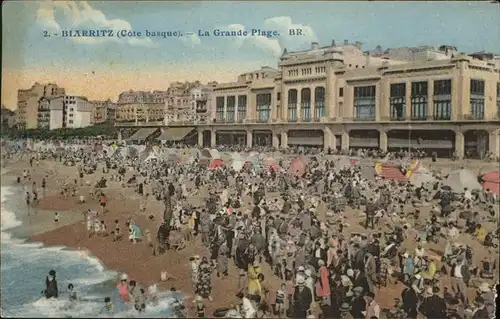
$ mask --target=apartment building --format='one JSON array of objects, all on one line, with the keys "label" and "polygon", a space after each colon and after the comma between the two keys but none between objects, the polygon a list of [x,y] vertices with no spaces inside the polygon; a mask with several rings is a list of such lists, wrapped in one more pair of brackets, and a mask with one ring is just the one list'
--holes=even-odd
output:
[{"label": "apartment building", "polygon": [[16,123],[20,129],[34,129],[38,127],[38,115],[39,101],[42,97],[51,98],[61,96],[65,94],[65,89],[59,87],[55,84],[43,84],[35,83],[31,88],[18,90],[16,117]]},{"label": "apartment building", "polygon": [[15,112],[9,109],[2,105],[0,109],[0,126],[3,128],[9,128],[13,127],[16,123],[16,116]]},{"label": "apartment building", "polygon": [[362,52],[360,43],[350,44],[346,42],[340,46],[333,45],[322,47],[313,42],[310,50],[298,52],[289,52],[285,49],[276,69],[265,67],[259,70],[240,75],[235,82],[218,84],[213,90],[213,106],[211,124],[198,126],[198,143],[205,145],[240,143],[251,145],[272,145],[276,147],[305,146],[343,149],[356,148],[379,148],[385,150],[395,150],[417,148],[449,156],[453,152],[462,157],[465,152],[482,156],[489,152],[499,155],[500,149],[499,121],[500,109],[500,90],[499,71],[493,59],[480,59],[461,53],[451,46],[442,46],[438,48],[422,47],[409,50],[391,50],[377,54]]},{"label": "apartment building", "polygon": [[49,129],[51,130],[61,128],[81,128],[93,125],[94,117],[94,106],[87,98],[76,96],[62,96],[50,100],[50,110]]},{"label": "apartment building", "polygon": [[116,106],[115,117],[116,121],[126,122],[135,121],[143,121],[147,122],[152,121],[161,121],[164,119],[165,107],[165,102],[167,94],[167,91],[154,91],[150,92],[146,91],[131,91],[122,92],[119,96]]},{"label": "apartment building", "polygon": [[94,124],[97,124],[102,123],[107,121],[114,122],[116,117],[116,103],[113,102],[109,99],[105,101],[91,101],[94,107],[93,112],[93,120]]}]

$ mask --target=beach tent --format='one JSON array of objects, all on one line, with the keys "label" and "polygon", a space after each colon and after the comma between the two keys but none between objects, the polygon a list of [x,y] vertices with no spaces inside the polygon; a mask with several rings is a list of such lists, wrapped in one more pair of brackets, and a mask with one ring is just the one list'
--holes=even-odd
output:
[{"label": "beach tent", "polygon": [[221,155],[218,150],[214,149],[210,149],[209,151],[211,158],[217,159],[221,159],[222,158]]},{"label": "beach tent", "polygon": [[222,159],[216,159],[218,158],[214,159],[213,159],[209,166],[209,169],[215,169],[222,166],[224,163]]},{"label": "beach tent", "polygon": [[411,170],[411,174],[409,175],[409,179],[410,183],[416,186],[421,186],[427,184],[431,184],[436,182],[436,179],[431,172],[420,164],[415,170]]},{"label": "beach tent", "polygon": [[244,160],[241,154],[237,152],[232,152],[230,155],[232,160],[239,160],[244,161]]},{"label": "beach tent", "polygon": [[375,170],[376,172],[381,178],[389,180],[401,181],[405,181],[409,180],[406,177],[396,165],[392,163],[388,162],[383,162],[385,163],[376,163],[375,166]]},{"label": "beach tent", "polygon": [[208,158],[212,158],[211,154],[209,149],[203,148],[205,149],[202,149],[200,153],[200,157]]},{"label": "beach tent", "polygon": [[246,163],[250,163],[251,166],[251,164],[250,162],[246,162],[246,161],[242,159],[237,159],[239,160],[233,160],[231,164],[231,167],[236,171],[240,171],[245,167]]},{"label": "beach tent", "polygon": [[482,188],[481,184],[478,182],[476,174],[469,170],[465,169],[461,169],[453,171],[449,174],[447,178],[443,181],[443,185],[450,187],[452,191],[459,194],[464,192],[464,188],[469,188],[467,189],[471,191],[476,190],[481,190]]},{"label": "beach tent", "polygon": [[303,176],[306,170],[307,164],[300,158],[302,157],[297,157],[291,161],[289,169],[290,173],[296,176]]},{"label": "beach tent", "polygon": [[482,186],[484,190],[490,189],[489,190],[496,194],[500,194],[500,171],[492,171],[482,176],[482,178],[481,178],[483,182]]}]

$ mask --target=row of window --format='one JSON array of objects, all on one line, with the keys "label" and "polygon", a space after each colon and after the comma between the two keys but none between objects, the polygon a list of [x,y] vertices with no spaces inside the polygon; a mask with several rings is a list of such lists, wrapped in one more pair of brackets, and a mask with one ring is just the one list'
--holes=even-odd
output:
[{"label": "row of window", "polygon": [[[295,76],[300,76],[298,75],[301,74],[303,76],[312,75],[313,73],[313,69],[311,68],[304,68],[300,70],[300,73],[299,73],[299,69],[288,70],[288,76],[292,77]],[[326,73],[326,67],[322,66],[324,67],[315,67],[314,70],[316,74],[322,74]]]},{"label": "row of window", "polygon": [[[237,107],[236,106],[236,96],[228,96],[226,97],[222,96],[216,97],[216,121],[226,121],[231,122],[235,121],[235,113],[236,107],[237,109],[237,116],[238,120],[242,120],[246,118],[247,108],[247,95],[239,95],[237,98]],[[257,94],[257,104],[261,99],[261,94]]]}]

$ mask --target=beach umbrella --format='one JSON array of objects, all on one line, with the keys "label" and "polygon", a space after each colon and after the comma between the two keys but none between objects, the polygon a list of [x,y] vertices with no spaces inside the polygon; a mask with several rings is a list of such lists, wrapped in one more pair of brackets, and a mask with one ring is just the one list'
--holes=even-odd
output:
[{"label": "beach umbrella", "polygon": [[211,158],[220,159],[222,158],[220,152],[216,149],[210,149],[209,152]]},{"label": "beach umbrella", "polygon": [[209,169],[215,169],[223,165],[224,163],[222,159],[214,159],[209,166]]},{"label": "beach umbrella", "polygon": [[306,166],[307,166],[301,159],[300,157],[293,159],[290,164],[290,173],[291,173],[296,176],[303,176],[306,170]]},{"label": "beach umbrella", "polygon": [[489,182],[500,183],[500,171],[491,171],[483,175],[481,179],[485,182]]},{"label": "beach umbrella", "polygon": [[268,157],[263,162],[265,168],[269,170],[272,170],[276,172],[279,170],[279,166],[274,158]]}]

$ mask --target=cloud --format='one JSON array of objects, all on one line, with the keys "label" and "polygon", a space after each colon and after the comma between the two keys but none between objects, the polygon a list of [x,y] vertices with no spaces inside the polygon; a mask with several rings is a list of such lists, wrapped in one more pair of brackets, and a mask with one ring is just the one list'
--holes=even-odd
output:
[{"label": "cloud", "polygon": [[[318,41],[314,31],[310,26],[301,24],[293,23],[291,17],[282,16],[270,18],[265,20],[263,25],[262,30],[267,31],[278,31],[280,35],[276,37],[269,38],[264,36],[242,36],[234,37],[233,47],[240,49],[244,46],[251,46],[272,55],[274,57],[280,57],[285,47],[292,50],[301,48],[305,45],[309,46],[311,42]],[[244,25],[238,24],[232,24],[227,27],[228,30],[248,30]],[[289,29],[301,29],[304,35],[300,36],[295,36],[289,35]]]},{"label": "cloud", "polygon": [[181,37],[181,41],[189,46],[193,47],[201,44],[201,40],[199,36],[193,33],[191,34],[185,34],[185,35]]},{"label": "cloud", "polygon": [[[116,37],[116,33],[120,30],[133,30],[129,22],[119,19],[108,19],[102,11],[92,8],[88,2],[84,1],[77,2],[69,1],[42,1],[38,9],[36,20],[38,24],[51,32],[58,32],[64,29],[75,30],[79,29],[96,30],[115,30],[114,37],[69,37],[73,42],[85,44],[97,44],[105,42],[113,42],[132,45],[131,46],[153,47],[155,45],[151,39],[147,37],[134,37],[120,38]],[[63,17],[59,22],[56,18],[56,13],[61,13]]]}]

